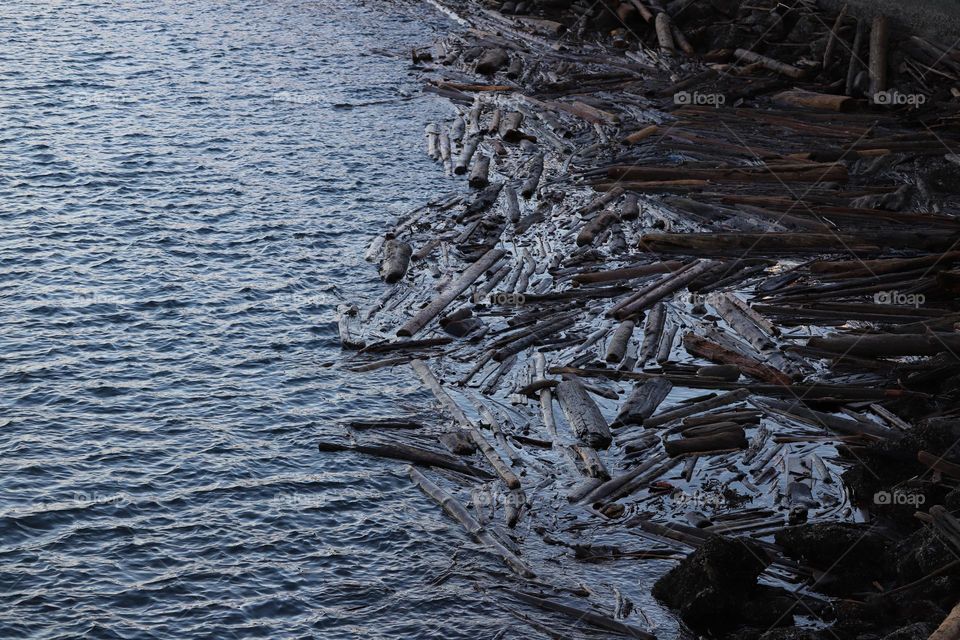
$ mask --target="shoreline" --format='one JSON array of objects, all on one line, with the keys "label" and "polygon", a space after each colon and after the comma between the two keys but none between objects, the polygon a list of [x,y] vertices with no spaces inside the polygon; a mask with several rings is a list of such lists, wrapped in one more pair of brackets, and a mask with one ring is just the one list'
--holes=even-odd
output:
[{"label": "shoreline", "polygon": [[[451,122],[426,123],[427,152],[454,177],[466,177],[473,193],[440,198],[413,211],[367,249],[390,288],[371,308],[342,308],[340,330],[350,372],[409,365],[447,422],[402,415],[350,424],[347,442],[321,442],[321,452],[350,451],[411,462],[411,481],[510,571],[483,591],[519,622],[547,636],[565,637],[588,630],[651,639],[666,610],[681,632],[735,638],[923,638],[960,620],[960,525],[959,459],[954,376],[960,376],[956,262],[960,261],[960,198],[956,197],[960,108],[948,82],[931,89],[917,64],[956,79],[960,57],[927,40],[831,11],[734,6],[731,23],[760,38],[728,48],[732,35],[714,28],[718,11],[705,1],[682,3],[682,12],[630,0],[605,16],[555,8],[517,17],[463,1],[442,3],[465,29],[411,54],[429,91],[449,99],[461,114]],[[642,585],[610,582],[610,566],[643,575]]]}]

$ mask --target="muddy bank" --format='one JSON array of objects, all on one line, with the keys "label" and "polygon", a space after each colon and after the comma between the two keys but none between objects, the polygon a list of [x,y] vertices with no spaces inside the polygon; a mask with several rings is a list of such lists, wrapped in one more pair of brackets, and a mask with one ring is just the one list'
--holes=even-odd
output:
[{"label": "muddy bank", "polygon": [[608,634],[647,638],[658,633],[644,607],[631,600],[639,575],[655,577],[641,586],[677,618],[681,633],[740,638],[927,638],[941,624],[948,634],[960,593],[957,393],[960,380],[958,164],[960,55],[940,44],[903,31],[882,17],[869,20],[804,3],[683,1],[617,2],[442,3],[466,29],[411,53],[428,90],[450,99],[458,114],[448,122],[425,123],[425,151],[472,193],[440,196],[397,222],[367,253],[390,285],[380,299],[342,308],[343,368],[358,372],[404,365],[440,408],[436,416],[385,416],[382,422],[347,425],[343,441],[321,443],[323,452],[353,451],[411,462],[411,480],[506,570],[477,587],[517,632],[572,638]]}]

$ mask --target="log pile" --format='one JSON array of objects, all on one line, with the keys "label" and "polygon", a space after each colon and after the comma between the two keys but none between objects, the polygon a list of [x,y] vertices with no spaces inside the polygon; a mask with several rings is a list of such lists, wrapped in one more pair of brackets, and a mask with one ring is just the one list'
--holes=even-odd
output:
[{"label": "log pile", "polygon": [[[719,637],[882,637],[904,626],[926,634],[956,627],[960,561],[938,553],[958,540],[951,514],[960,508],[960,330],[960,166],[960,53],[892,26],[883,18],[868,22],[806,2],[677,0],[478,2],[447,0],[443,5],[470,27],[413,54],[429,91],[449,99],[457,109],[451,121],[426,123],[426,152],[465,187],[409,213],[373,242],[368,255],[391,286],[373,304],[344,304],[340,322],[348,371],[410,366],[445,420],[428,429],[419,417],[393,416],[381,426],[349,427],[350,443],[322,443],[322,451],[350,451],[411,462],[413,482],[509,569],[497,597],[519,622],[549,637],[571,637],[574,628],[627,637],[653,637],[642,610],[602,600],[596,563],[647,563],[665,581],[652,591],[693,630]],[[581,568],[587,584],[543,579],[545,548],[550,562]],[[770,628],[809,623],[812,617],[830,625],[830,635],[766,635]],[[710,568],[732,566],[729,585]],[[873,556],[852,551],[865,538]],[[732,604],[725,587],[748,598]],[[552,614],[536,618],[523,605]]]}]

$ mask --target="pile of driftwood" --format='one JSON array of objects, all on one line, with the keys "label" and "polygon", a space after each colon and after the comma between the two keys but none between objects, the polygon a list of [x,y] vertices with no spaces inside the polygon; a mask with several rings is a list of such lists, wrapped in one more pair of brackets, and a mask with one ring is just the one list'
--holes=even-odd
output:
[{"label": "pile of driftwood", "polygon": [[410,479],[516,576],[502,581],[502,600],[550,611],[543,619],[504,605],[527,629],[553,638],[597,634],[652,638],[649,621],[617,590],[615,603],[604,602],[594,587],[543,579],[543,554],[527,551],[545,543],[559,561],[600,583],[609,563],[656,566],[653,594],[696,632],[738,638],[955,638],[960,621],[960,427],[957,422],[960,387],[960,225],[958,53],[888,24],[821,10],[812,2],[714,0],[478,3],[443,2],[468,28],[412,55],[426,75],[426,88],[454,102],[458,116],[426,127],[426,153],[473,188],[413,210],[369,248],[390,288],[372,305],[341,307],[340,334],[352,372],[407,365],[438,403],[445,425],[411,415],[350,424],[350,439],[320,444],[323,451],[353,451],[411,462]]}]

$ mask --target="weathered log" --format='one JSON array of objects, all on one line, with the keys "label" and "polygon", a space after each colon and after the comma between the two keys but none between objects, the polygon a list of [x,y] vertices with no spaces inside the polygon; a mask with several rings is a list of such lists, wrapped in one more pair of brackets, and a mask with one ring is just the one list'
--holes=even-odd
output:
[{"label": "weathered log", "polygon": [[691,333],[686,333],[683,338],[684,347],[691,354],[721,364],[729,364],[736,365],[744,374],[772,384],[788,386],[792,383],[791,377],[780,371],[744,355],[726,348],[709,340]]},{"label": "weathered log", "polygon": [[749,446],[744,431],[740,428],[733,430],[721,432],[714,435],[679,439],[664,442],[664,449],[671,458],[686,454],[735,449],[744,449]]},{"label": "weathered log", "polygon": [[448,174],[452,172],[452,154],[450,138],[447,132],[444,131],[439,134],[439,151],[441,160],[447,173]]},{"label": "weathered log", "polygon": [[618,363],[622,361],[626,352],[628,343],[632,336],[634,331],[635,325],[633,321],[628,320],[620,323],[611,338],[607,350],[606,357],[606,361],[610,363]]},{"label": "weathered log", "polygon": [[960,348],[960,333],[939,333],[926,334],[876,334],[854,335],[837,335],[826,337],[812,337],[807,344],[811,347],[848,356],[875,358],[912,356],[929,356],[945,352],[956,353]]},{"label": "weathered log", "polygon": [[385,242],[384,247],[384,255],[380,270],[381,276],[386,283],[394,283],[400,280],[405,275],[409,265],[412,253],[412,248],[410,244],[396,239],[390,239]]},{"label": "weathered log", "polygon": [[505,188],[505,208],[508,222],[516,223],[520,218],[520,208],[517,193],[515,189],[509,186]]},{"label": "weathered log", "polygon": [[741,308],[730,301],[728,294],[713,295],[708,300],[727,324],[757,350],[762,352],[774,346],[769,337],[761,328],[757,326],[749,316],[743,312]]},{"label": "weathered log", "polygon": [[578,445],[573,445],[572,448],[582,462],[584,470],[586,476],[605,480],[609,479],[610,475],[595,449],[586,446]]},{"label": "weathered log", "polygon": [[435,123],[431,123],[426,126],[427,148],[427,152],[428,156],[435,160],[440,160],[439,139],[439,128]]},{"label": "weathered log", "polygon": [[662,453],[657,452],[652,455],[640,465],[616,477],[610,479],[596,486],[577,501],[581,501],[591,504],[596,504],[601,502],[617,491],[649,471],[657,465],[663,464],[666,460],[667,456]]},{"label": "weathered log", "polygon": [[618,220],[617,214],[611,211],[605,211],[591,220],[581,229],[575,241],[578,246],[584,246],[592,244],[597,236],[607,228]]},{"label": "weathered log", "polygon": [[624,139],[624,143],[629,145],[636,144],[654,135],[659,132],[660,128],[658,125],[650,125],[644,128],[626,136]]},{"label": "weathered log", "polygon": [[557,386],[555,391],[568,423],[579,440],[596,449],[607,449],[611,443],[612,439],[609,428],[602,414],[585,389],[579,381],[573,379],[563,381]]},{"label": "weathered log", "polygon": [[[845,165],[834,163],[774,164],[745,167],[696,168],[681,166],[674,167],[615,165],[607,169],[607,177],[616,179],[652,181],[681,181],[687,184],[691,181],[766,182],[780,183],[785,182],[846,182],[849,177]],[[630,181],[621,184],[631,185]]]},{"label": "weathered log", "polygon": [[680,326],[672,322],[662,333],[660,341],[655,358],[658,363],[664,363],[669,361],[672,351],[674,342]]},{"label": "weathered log", "polygon": [[830,68],[841,28],[848,11],[848,7],[845,3],[835,20],[828,38],[827,46],[824,51],[822,62],[822,67],[825,72]]},{"label": "weathered log", "polygon": [[468,181],[469,186],[473,188],[483,188],[489,185],[489,175],[490,157],[486,155],[481,155],[473,164]]},{"label": "weathered log", "polygon": [[944,460],[942,456],[938,456],[926,451],[919,451],[917,457],[918,461],[929,468],[938,471],[943,474],[955,478],[960,479],[960,465]]},{"label": "weathered log", "polygon": [[713,365],[698,368],[696,374],[699,376],[712,377],[733,382],[739,379],[741,372],[739,368],[735,365]]},{"label": "weathered log", "polygon": [[656,636],[641,629],[587,609],[579,608],[527,594],[511,589],[503,589],[503,591],[511,595],[524,603],[567,615],[579,623],[586,622],[597,627],[623,635],[640,640],[656,640]]},{"label": "weathered log", "polygon": [[320,441],[317,449],[322,452],[337,452],[350,451],[374,456],[399,460],[426,466],[437,467],[480,478],[491,479],[492,475],[482,470],[461,462],[452,456],[409,445],[398,443],[369,445],[355,444],[342,444]]},{"label": "weathered log", "polygon": [[882,14],[875,17],[872,25],[870,37],[869,72],[870,84],[869,95],[871,100],[877,103],[879,94],[887,89],[887,53],[889,38],[888,19]]},{"label": "weathered log", "polygon": [[523,117],[522,113],[514,111],[501,116],[499,132],[501,139],[505,142],[519,142],[524,136],[520,128]]},{"label": "weathered log", "polygon": [[633,279],[653,274],[674,273],[682,267],[684,263],[677,261],[664,261],[630,267],[626,267],[613,270],[578,274],[572,277],[573,282],[580,284],[588,284]]},{"label": "weathered log", "polygon": [[411,467],[410,472],[411,479],[423,492],[440,505],[446,513],[460,524],[470,535],[490,548],[495,553],[516,573],[522,577],[527,578],[535,577],[534,572],[514,553],[487,531],[481,525],[456,499],[429,480],[420,472]]},{"label": "weathered log", "polygon": [[544,166],[544,158],[543,154],[538,154],[531,162],[529,167],[528,174],[523,183],[520,190],[521,194],[525,199],[529,199],[535,194],[543,172]]},{"label": "weathered log", "polygon": [[767,69],[790,77],[796,79],[803,79],[806,75],[806,71],[781,62],[755,52],[743,49],[735,49],[734,56],[738,59],[750,63],[755,63]]},{"label": "weathered log", "polygon": [[645,363],[655,355],[660,343],[660,339],[663,331],[666,319],[666,306],[661,302],[657,302],[653,307],[646,320],[644,328],[644,336],[642,345],[638,354],[638,360],[641,365]]},{"label": "weathered log", "polygon": [[412,337],[424,327],[475,281],[488,269],[506,253],[502,249],[491,249],[464,271],[457,280],[449,285],[430,303],[418,312],[401,327],[397,331],[397,335],[403,337]]},{"label": "weathered log", "polygon": [[740,389],[705,400],[682,406],[664,413],[652,416],[643,422],[644,428],[656,428],[680,419],[743,400],[750,396],[750,392],[745,389]]},{"label": "weathered log", "polygon": [[454,165],[454,173],[457,175],[462,175],[467,173],[471,160],[479,145],[479,138],[475,136],[466,140],[462,149]]},{"label": "weathered log", "polygon": [[611,425],[616,428],[632,424],[641,424],[653,414],[670,392],[673,386],[671,382],[664,378],[653,378],[636,385]]},{"label": "weathered log", "polygon": [[607,315],[623,320],[635,315],[682,288],[702,274],[716,266],[716,261],[705,260],[689,264],[656,283],[647,287],[617,304],[607,312]]},{"label": "weathered log", "polygon": [[572,325],[576,319],[576,315],[567,314],[559,318],[540,323],[525,334],[510,342],[494,352],[493,359],[500,362],[543,340],[551,335]]},{"label": "weathered log", "polygon": [[660,48],[664,53],[674,53],[676,48],[673,38],[672,22],[668,13],[662,12],[657,14],[655,21],[655,28]]},{"label": "weathered log", "polygon": [[770,399],[764,399],[761,404],[769,410],[796,419],[816,427],[833,431],[845,435],[857,436],[867,434],[879,438],[890,438],[895,433],[887,428],[866,420],[842,417],[810,409],[797,400],[792,402]]},{"label": "weathered log", "polygon": [[960,602],[958,602],[941,624],[933,633],[928,640],[957,640],[960,636]]},{"label": "weathered log", "polygon": [[860,54],[863,50],[863,43],[867,36],[868,27],[866,21],[862,18],[857,21],[855,37],[851,49],[851,56],[848,67],[845,87],[845,91],[848,96],[853,96],[856,88],[856,78],[860,74],[863,64]]},{"label": "weathered log", "polygon": [[361,349],[365,347],[365,341],[354,338],[351,333],[349,319],[356,316],[358,312],[356,305],[340,304],[337,310],[338,329],[341,347],[344,349]]},{"label": "weathered log", "polygon": [[453,339],[447,338],[428,338],[430,339],[398,341],[382,341],[368,345],[361,349],[360,353],[364,354],[373,353],[383,353],[401,350],[413,350],[446,345],[451,343]]},{"label": "weathered log", "polygon": [[850,96],[815,93],[810,91],[792,90],[779,93],[772,97],[773,101],[787,106],[819,109],[835,111],[847,111],[855,106],[855,101]]}]

